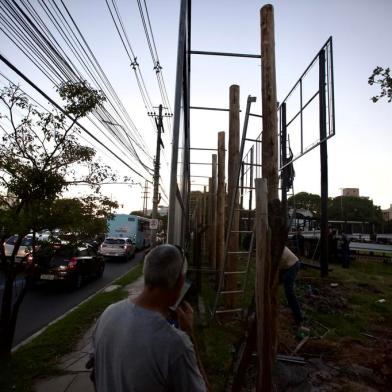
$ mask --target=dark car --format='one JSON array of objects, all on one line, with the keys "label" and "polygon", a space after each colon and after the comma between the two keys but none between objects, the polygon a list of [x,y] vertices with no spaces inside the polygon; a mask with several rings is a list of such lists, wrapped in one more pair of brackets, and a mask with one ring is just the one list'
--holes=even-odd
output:
[{"label": "dark car", "polygon": [[103,274],[105,263],[102,256],[98,255],[95,249],[92,246],[88,245],[76,246],[67,245],[61,246],[54,250],[50,258],[44,261],[39,262],[38,269],[39,273],[37,277],[40,281],[61,282],[69,285],[75,288],[79,288],[86,279],[91,278],[100,278]]}]

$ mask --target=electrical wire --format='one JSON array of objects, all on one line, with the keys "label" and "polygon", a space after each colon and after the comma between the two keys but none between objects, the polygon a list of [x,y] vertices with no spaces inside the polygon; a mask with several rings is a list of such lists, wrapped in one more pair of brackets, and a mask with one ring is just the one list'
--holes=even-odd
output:
[{"label": "electrical wire", "polygon": [[[83,79],[81,74],[72,70],[76,68],[73,63],[69,64],[59,52],[58,47],[61,51],[61,47],[55,39],[53,35],[49,37],[41,37],[45,35],[41,30],[39,37],[42,38],[41,42],[37,39],[37,34],[31,37],[34,43],[44,52],[45,56],[53,60],[56,66],[55,68],[62,68],[62,72],[66,74],[66,79]],[[146,144],[142,145],[126,132],[124,130],[125,136],[129,143],[128,144],[132,146],[130,151],[133,156],[137,159],[142,166],[146,168],[148,166],[143,163],[133,147],[132,144],[136,144],[142,153],[147,156],[145,145]],[[35,25],[33,31],[30,26],[26,26],[26,23],[21,23],[21,18],[16,15],[15,7],[13,7],[8,0],[4,4],[9,7],[9,12],[13,13],[13,15],[21,25],[21,28],[25,29],[28,37],[37,32],[37,28]],[[28,5],[24,1],[23,4],[31,14],[30,15],[41,28],[45,25],[37,13],[33,8],[30,2],[27,0]],[[32,55],[27,52],[29,48],[31,52],[31,47],[22,49],[20,44],[20,42],[18,46],[31,61],[53,82],[53,75],[49,76],[43,69],[43,66],[38,65],[36,57],[33,62]],[[52,21],[56,19],[45,4],[45,2],[40,1],[40,5],[46,8],[44,10],[48,16]],[[101,121],[105,121],[105,117],[107,122],[108,115],[105,113],[106,107],[102,113],[94,113],[99,116]],[[57,23],[56,29],[60,31],[63,39],[66,39],[66,34],[64,30],[60,30],[61,26]],[[109,127],[110,130],[118,140],[120,137],[119,132],[115,132]],[[79,55],[79,62],[83,64],[85,70],[90,68],[83,62]],[[112,104],[113,108],[117,113],[120,116],[115,106],[109,101],[110,104]],[[117,123],[121,126],[121,121],[111,119],[111,121],[115,121]],[[71,49],[74,54],[78,52],[72,46]],[[27,19],[31,25],[33,22],[31,19]],[[51,49],[52,53],[48,53],[48,47]],[[43,46],[42,42],[46,42],[48,44]],[[49,67],[51,65],[46,62],[45,65]],[[56,75],[61,81],[61,75]],[[67,41],[68,45],[70,46],[70,40]],[[46,27],[46,33],[50,32]],[[60,60],[55,61],[56,58],[60,58]],[[14,43],[17,44],[15,40],[14,38]],[[102,86],[98,83],[100,88]],[[152,160],[151,156],[148,158]],[[12,39],[8,34],[7,36]],[[94,78],[96,82],[98,81]],[[124,144],[124,141],[121,142]]]}]

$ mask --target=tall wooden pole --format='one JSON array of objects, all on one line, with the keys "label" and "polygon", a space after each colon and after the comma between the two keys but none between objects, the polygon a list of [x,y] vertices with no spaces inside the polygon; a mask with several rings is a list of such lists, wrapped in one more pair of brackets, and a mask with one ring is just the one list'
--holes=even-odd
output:
[{"label": "tall wooden pole", "polygon": [[202,222],[203,228],[202,245],[203,253],[202,251],[203,256],[207,258],[208,260],[207,242],[206,237],[208,221],[207,218],[207,188],[205,185],[203,190],[202,209]]},{"label": "tall wooden pole", "polygon": [[255,179],[256,197],[256,257],[257,261],[256,266],[255,301],[256,305],[256,317],[259,327],[257,331],[258,372],[257,385],[257,391],[272,391],[273,347],[271,343],[271,329],[272,329],[270,280],[271,268],[270,234],[268,219],[268,194],[267,179]]},{"label": "tall wooden pole", "polygon": [[275,49],[274,26],[274,11],[272,5],[267,5],[261,8],[261,32],[262,82],[262,109],[263,117],[262,121],[263,127],[262,142],[262,177],[268,179],[268,201],[278,199],[278,187],[279,183],[278,168],[278,133],[277,110],[276,76],[275,63]]},{"label": "tall wooden pole", "polygon": [[210,247],[211,267],[215,269],[216,267],[216,218],[217,220],[216,213],[217,187],[217,154],[212,154],[212,172],[211,191],[210,189],[211,195],[211,203],[210,208],[211,219],[210,242]]},{"label": "tall wooden pole", "polygon": [[[258,327],[264,329],[268,327],[270,331],[270,338],[263,347],[264,352],[258,354],[265,358],[269,357],[266,365],[268,369],[268,363],[275,363],[275,358],[277,346],[277,312],[278,308],[277,299],[278,268],[284,245],[287,239],[286,217],[284,215],[281,204],[278,197],[279,177],[278,166],[278,131],[275,56],[274,19],[274,11],[272,5],[267,5],[261,8],[261,45],[262,67],[262,109],[263,115],[262,160],[262,177],[267,180],[268,186],[268,218],[271,235],[271,244],[269,248],[270,258],[269,278],[270,306],[269,318],[268,323],[265,319]],[[264,388],[261,390],[270,391],[271,389]]]},{"label": "tall wooden pole", "polygon": [[[228,206],[232,205],[232,199],[235,195],[237,200],[234,200],[234,213],[232,220],[231,231],[237,231],[237,233],[234,232],[229,235],[228,252],[238,252],[239,240],[238,229],[239,231],[239,217],[238,204],[239,192],[235,192],[238,185],[238,171],[240,163],[239,151],[240,135],[240,121],[239,117],[240,103],[240,89],[238,85],[230,85],[229,112],[229,143],[228,166]],[[238,271],[238,256],[232,253],[227,255],[227,271]],[[237,289],[237,282],[238,280],[236,274],[229,274],[227,280],[227,290],[232,291]],[[226,295],[227,300],[226,304],[228,308],[234,308],[235,304],[235,297],[232,295]]]},{"label": "tall wooden pole", "polygon": [[[223,265],[224,261],[224,249],[225,221],[225,132],[218,132],[218,173],[217,190],[216,213],[217,218],[216,223],[216,268],[219,273]],[[217,278],[219,275],[217,273]]]},{"label": "tall wooden pole", "polygon": [[207,221],[208,229],[207,231],[208,235],[206,238],[206,249],[208,256],[209,266],[212,267],[213,259],[216,256],[211,253],[212,242],[211,241],[211,234],[213,230],[212,227],[213,215],[212,215],[214,207],[213,204],[213,200],[212,193],[213,195],[212,184],[212,177],[209,177],[208,182],[208,189],[207,210]]}]

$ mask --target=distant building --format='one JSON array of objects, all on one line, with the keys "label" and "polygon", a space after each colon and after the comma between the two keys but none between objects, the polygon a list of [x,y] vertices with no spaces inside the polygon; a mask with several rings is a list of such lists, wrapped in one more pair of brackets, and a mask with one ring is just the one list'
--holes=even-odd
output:
[{"label": "distant building", "polygon": [[391,204],[389,209],[382,210],[382,214],[384,222],[385,221],[391,221],[392,219],[392,204]]},{"label": "distant building", "polygon": [[343,196],[354,197],[359,197],[359,188],[343,188]]}]

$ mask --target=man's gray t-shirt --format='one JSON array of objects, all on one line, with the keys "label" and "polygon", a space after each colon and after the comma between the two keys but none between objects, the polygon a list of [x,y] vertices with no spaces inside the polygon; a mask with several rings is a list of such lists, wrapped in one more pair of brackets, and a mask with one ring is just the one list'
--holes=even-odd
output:
[{"label": "man's gray t-shirt", "polygon": [[199,370],[193,346],[189,338],[184,332],[173,327],[158,313],[145,309],[134,304],[129,298],[108,307],[98,320],[93,336],[93,350],[95,358],[95,371],[96,387],[98,392],[148,392],[179,391],[183,392],[206,391],[205,384]]}]

